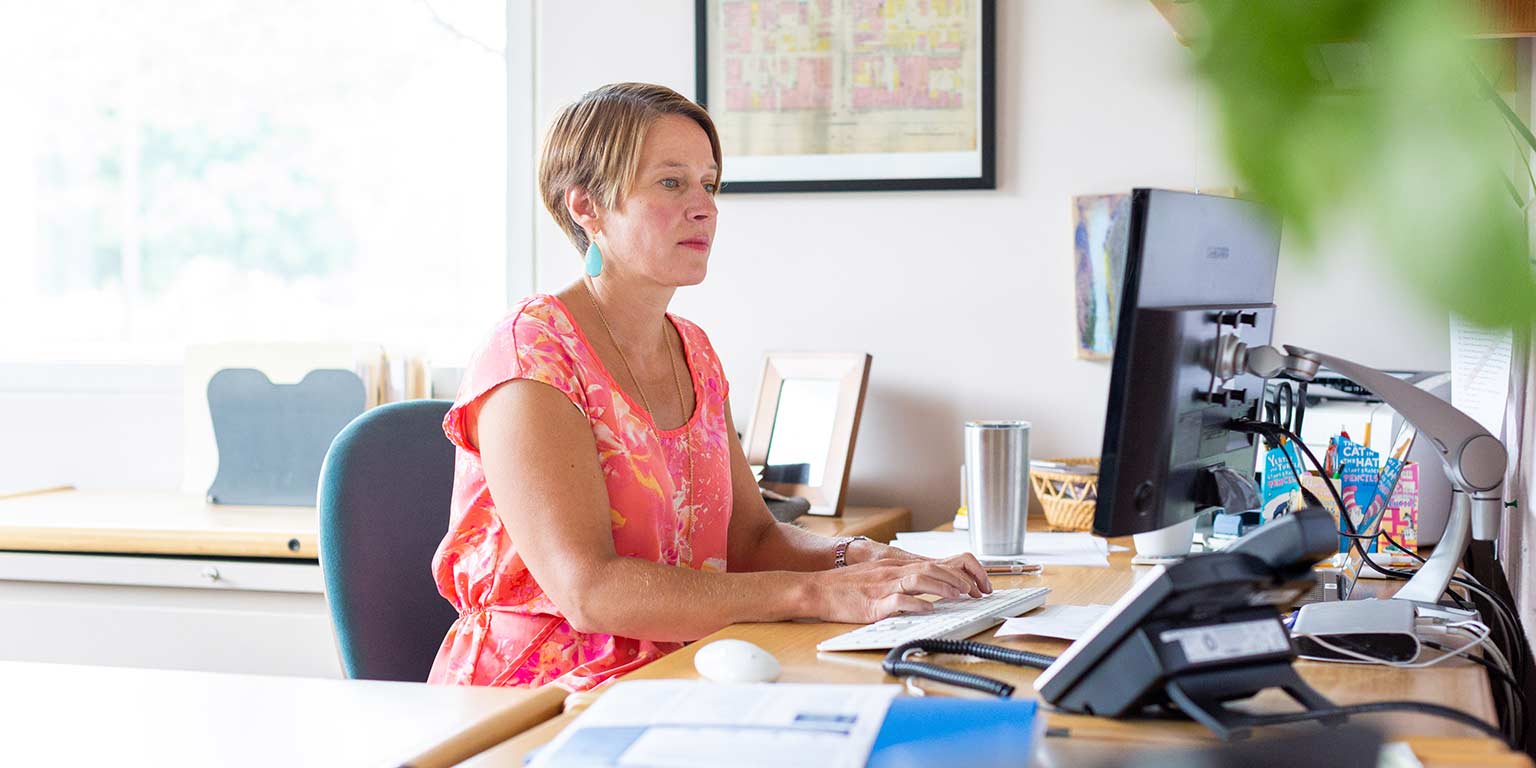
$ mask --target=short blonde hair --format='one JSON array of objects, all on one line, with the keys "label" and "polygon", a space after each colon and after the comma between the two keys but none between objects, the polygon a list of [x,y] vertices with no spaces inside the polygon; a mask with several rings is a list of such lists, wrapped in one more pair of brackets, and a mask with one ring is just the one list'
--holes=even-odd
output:
[{"label": "short blonde hair", "polygon": [[565,205],[566,192],[575,187],[585,188],[604,208],[617,208],[634,181],[646,130],[659,116],[678,115],[694,120],[707,133],[717,169],[721,166],[721,148],[713,120],[701,106],[664,86],[641,83],[614,83],[590,91],[562,109],[555,118],[544,139],[538,173],[540,192],[545,205],[580,253],[588,250],[588,235],[573,218]]}]

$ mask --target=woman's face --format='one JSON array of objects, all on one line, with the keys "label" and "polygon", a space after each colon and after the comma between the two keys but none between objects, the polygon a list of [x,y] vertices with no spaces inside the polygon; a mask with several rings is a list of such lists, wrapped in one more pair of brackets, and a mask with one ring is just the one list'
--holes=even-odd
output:
[{"label": "woman's face", "polygon": [[606,263],[611,257],[623,271],[644,276],[666,286],[696,285],[704,279],[715,232],[717,211],[714,196],[719,177],[708,136],[697,122],[679,115],[663,115],[650,125],[643,140],[633,186],[625,193],[619,206],[602,216],[598,242]]}]

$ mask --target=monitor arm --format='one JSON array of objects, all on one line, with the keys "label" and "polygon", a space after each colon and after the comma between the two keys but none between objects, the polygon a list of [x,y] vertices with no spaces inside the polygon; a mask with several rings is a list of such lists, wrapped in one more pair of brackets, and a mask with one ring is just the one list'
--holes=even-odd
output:
[{"label": "monitor arm", "polygon": [[1501,442],[1470,417],[1426,391],[1382,371],[1334,356],[1288,345],[1283,353],[1270,345],[1236,350],[1233,362],[1240,360],[1242,368],[1265,379],[1280,375],[1299,381],[1310,381],[1324,365],[1371,391],[1395,410],[1433,444],[1455,489],[1462,492],[1453,505],[1444,536],[1426,563],[1394,597],[1430,605],[1438,604],[1467,550],[1469,528],[1473,538],[1485,541],[1496,539],[1503,509],[1501,488],[1509,457]]}]

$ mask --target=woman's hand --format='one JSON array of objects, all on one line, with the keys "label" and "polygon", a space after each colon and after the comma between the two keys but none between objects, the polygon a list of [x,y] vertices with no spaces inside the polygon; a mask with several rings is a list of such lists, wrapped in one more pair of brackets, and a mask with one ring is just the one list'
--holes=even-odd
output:
[{"label": "woman's hand", "polygon": [[902,552],[911,560],[888,558],[821,572],[814,574],[811,602],[813,616],[824,621],[846,623],[870,623],[900,613],[925,613],[932,610],[932,603],[917,596],[927,594],[943,598],[978,597],[991,591],[990,581],[978,561],[970,553],[942,560],[932,560]]},{"label": "woman's hand", "polygon": [[[917,555],[895,547],[864,539],[850,542],[845,559],[850,565],[855,564],[882,561],[898,563],[925,562],[938,562],[962,569],[973,576],[977,584],[981,586],[983,593],[990,593],[992,588],[984,567],[972,553],[965,553],[940,560]],[[973,597],[981,596],[974,593]]]},{"label": "woman's hand", "polygon": [[846,553],[846,562],[850,565],[885,560],[889,560],[897,562],[910,562],[933,559],[917,555],[898,548],[867,539],[856,539],[849,544]]}]

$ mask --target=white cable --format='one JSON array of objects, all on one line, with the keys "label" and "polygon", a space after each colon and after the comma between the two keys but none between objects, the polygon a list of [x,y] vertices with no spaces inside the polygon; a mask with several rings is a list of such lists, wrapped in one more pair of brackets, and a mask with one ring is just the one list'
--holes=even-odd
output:
[{"label": "white cable", "polygon": [[1408,662],[1397,662],[1357,652],[1353,650],[1337,646],[1325,640],[1321,636],[1307,633],[1293,634],[1293,638],[1307,638],[1323,648],[1347,658],[1329,658],[1304,654],[1306,658],[1318,661],[1357,664],[1373,664],[1394,666]]},{"label": "white cable", "polygon": [[[1488,642],[1481,647],[1481,655],[1492,665],[1512,678],[1518,679],[1514,672],[1514,669],[1508,658],[1496,643]],[[1468,631],[1458,626],[1460,622],[1455,625],[1447,625],[1447,629],[1453,629],[1468,636],[1477,637],[1477,632]],[[1476,626],[1488,629],[1482,622],[1473,622]]]},{"label": "white cable", "polygon": [[1496,644],[1490,643],[1481,648],[1483,655],[1512,678],[1516,677],[1512,667],[1506,657]]},{"label": "white cable", "polygon": [[[1481,650],[1484,658],[1496,667],[1508,674],[1510,678],[1515,678],[1508,660],[1495,643],[1486,643]],[[1513,719],[1517,723],[1522,723],[1524,717],[1516,686],[1507,679],[1499,678],[1496,682],[1503,686],[1507,693],[1507,699],[1517,712],[1522,712],[1521,716]]]},{"label": "white cable", "polygon": [[927,691],[919,685],[915,676],[904,677],[905,689],[909,696],[918,697],[923,697],[927,695]]},{"label": "white cable", "polygon": [[1480,622],[1465,621],[1446,624],[1447,628],[1464,628],[1471,627],[1480,628],[1482,632],[1473,635],[1473,639],[1461,646],[1426,661],[1401,662],[1372,656],[1335,645],[1314,634],[1300,634],[1294,636],[1308,638],[1323,648],[1346,657],[1348,659],[1322,659],[1326,661],[1342,661],[1346,663],[1368,663],[1401,668],[1418,669],[1436,665],[1450,658],[1464,655],[1475,647],[1484,644],[1491,633],[1488,627]]},{"label": "white cable", "polygon": [[1473,628],[1480,629],[1479,633],[1468,633],[1473,638],[1463,645],[1451,651],[1444,652],[1439,656],[1424,662],[1403,663],[1396,665],[1405,668],[1424,668],[1436,665],[1448,659],[1465,655],[1474,648],[1485,644],[1491,635],[1491,628],[1480,622],[1466,621],[1447,624],[1446,628]]}]

